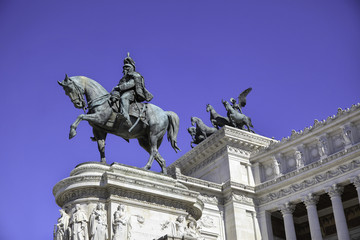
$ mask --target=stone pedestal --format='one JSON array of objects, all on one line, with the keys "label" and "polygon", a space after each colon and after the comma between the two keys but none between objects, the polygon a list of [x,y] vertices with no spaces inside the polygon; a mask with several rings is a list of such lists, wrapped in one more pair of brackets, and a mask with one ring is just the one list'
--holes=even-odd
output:
[{"label": "stone pedestal", "polygon": [[[216,209],[221,212],[221,216],[212,219],[219,219],[222,225],[218,227],[218,236],[215,238],[210,238],[210,236],[203,234],[208,239],[261,239],[261,234],[259,225],[256,214],[256,209],[254,200],[255,196],[255,184],[253,172],[257,171],[252,166],[250,160],[251,154],[259,149],[267,147],[274,140],[246,131],[227,126],[226,125],[197,146],[173,163],[168,168],[169,173],[174,174],[178,180],[192,190],[200,192],[205,202],[204,213],[205,217],[211,209]],[[222,234],[221,226],[224,232]]]},{"label": "stone pedestal", "polygon": [[87,225],[88,229],[89,239],[91,234],[91,218],[94,211],[100,202],[104,207],[103,218],[108,220],[102,225],[107,225],[108,239],[158,239],[166,235],[181,238],[187,236],[190,221],[194,222],[201,217],[203,208],[203,202],[198,198],[199,193],[190,190],[185,186],[169,176],[115,163],[111,165],[102,164],[97,162],[89,162],[78,165],[71,173],[69,177],[57,183],[53,190],[56,202],[68,214],[69,220],[68,229],[71,231],[75,222],[74,217],[76,212],[83,212],[84,217],[83,225]]}]

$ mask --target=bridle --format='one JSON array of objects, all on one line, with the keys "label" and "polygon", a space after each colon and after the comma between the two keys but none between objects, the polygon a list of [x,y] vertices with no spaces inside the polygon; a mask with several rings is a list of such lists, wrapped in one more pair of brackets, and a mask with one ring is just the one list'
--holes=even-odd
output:
[{"label": "bridle", "polygon": [[[73,84],[75,92],[76,98],[70,97],[71,100],[74,105],[77,100],[80,100],[82,104],[84,107],[83,106],[84,113],[86,113],[87,107],[87,106],[86,102],[84,98],[85,90],[83,89],[74,82],[76,81],[71,81],[72,85]],[[68,85],[70,85],[69,83]]]}]

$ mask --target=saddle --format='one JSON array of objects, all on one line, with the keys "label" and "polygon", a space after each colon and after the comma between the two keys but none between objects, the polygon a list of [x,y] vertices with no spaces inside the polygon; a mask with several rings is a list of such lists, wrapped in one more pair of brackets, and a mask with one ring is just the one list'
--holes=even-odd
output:
[{"label": "saddle", "polygon": [[[147,103],[135,102],[130,104],[129,109],[129,115],[134,117],[143,122],[144,124],[149,125],[149,120],[147,112]],[[126,120],[124,116],[120,113],[119,112],[119,101],[116,102],[116,103],[111,106],[113,110],[113,111],[109,119],[106,123],[106,126],[112,128],[121,124]]]}]

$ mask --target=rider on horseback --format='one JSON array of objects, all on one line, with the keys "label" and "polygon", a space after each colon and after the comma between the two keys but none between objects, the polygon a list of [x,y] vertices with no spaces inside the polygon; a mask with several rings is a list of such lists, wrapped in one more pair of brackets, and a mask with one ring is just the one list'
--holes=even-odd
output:
[{"label": "rider on horseback", "polygon": [[130,121],[129,112],[129,107],[131,103],[136,102],[149,101],[154,97],[145,87],[144,82],[144,78],[139,73],[135,71],[135,64],[134,60],[130,57],[128,52],[128,56],[124,60],[123,72],[124,76],[120,80],[118,85],[114,87],[111,93],[111,102],[113,103],[119,101],[120,105],[117,110],[126,120],[127,125],[132,126],[132,122]]}]

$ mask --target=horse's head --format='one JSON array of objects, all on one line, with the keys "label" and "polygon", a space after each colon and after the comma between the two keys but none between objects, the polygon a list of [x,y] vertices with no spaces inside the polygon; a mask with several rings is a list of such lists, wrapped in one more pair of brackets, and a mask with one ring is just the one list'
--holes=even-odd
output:
[{"label": "horse's head", "polygon": [[197,121],[197,117],[191,117],[191,125],[194,126]]},{"label": "horse's head", "polygon": [[211,110],[212,106],[209,104],[207,104],[206,109],[207,113],[208,112]]},{"label": "horse's head", "polygon": [[80,109],[84,109],[86,108],[86,104],[84,98],[84,89],[77,85],[75,81],[74,81],[66,75],[65,78],[62,82],[58,81],[58,84],[63,87],[64,90],[66,95],[70,97],[71,100],[75,107]]},{"label": "horse's head", "polygon": [[189,133],[191,136],[195,136],[196,134],[196,128],[195,127],[191,127],[187,129]]},{"label": "horse's head", "polygon": [[229,111],[229,107],[230,105],[227,101],[223,100],[222,101],[223,104],[227,111],[228,109]]}]

